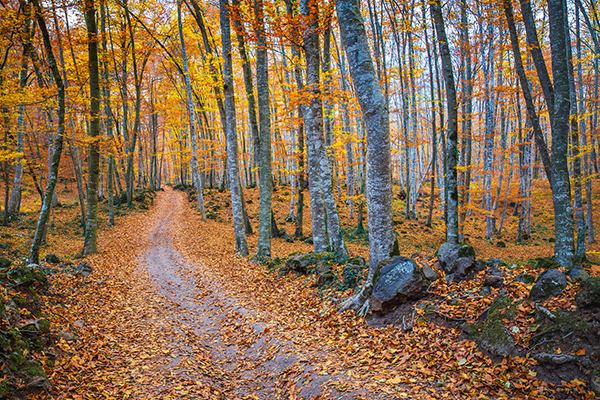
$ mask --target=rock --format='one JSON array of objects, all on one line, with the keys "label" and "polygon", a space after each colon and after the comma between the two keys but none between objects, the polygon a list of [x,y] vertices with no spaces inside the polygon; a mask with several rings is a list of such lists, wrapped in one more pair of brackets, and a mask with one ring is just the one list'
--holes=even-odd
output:
[{"label": "rock", "polygon": [[331,285],[337,281],[336,277],[332,270],[330,263],[323,261],[319,261],[316,266],[315,270],[317,275],[317,280],[315,284],[316,287],[321,287]]},{"label": "rock", "polygon": [[553,354],[542,352],[533,355],[532,358],[541,363],[556,365],[560,365],[565,363],[577,361],[577,357],[567,354]]},{"label": "rock", "polygon": [[419,262],[420,265],[424,276],[425,276],[425,278],[431,281],[435,281],[439,279],[438,275],[427,263]]},{"label": "rock", "polygon": [[362,272],[365,268],[364,265],[362,266],[355,264],[348,263],[343,267],[342,276],[343,282],[343,286],[347,288],[355,288],[358,284]]},{"label": "rock", "polygon": [[12,265],[12,261],[6,258],[2,257],[0,257],[0,269],[7,269]]},{"label": "rock", "polygon": [[600,307],[600,276],[595,278],[589,278],[582,283],[581,286],[580,291],[576,294],[575,299],[579,308]]},{"label": "rock", "polygon": [[376,282],[374,286],[370,303],[371,310],[375,312],[384,312],[393,306],[405,302],[410,299],[418,299],[424,297],[428,285],[423,274],[416,264],[412,259],[405,257],[396,257],[381,269],[379,278]]},{"label": "rock", "polygon": [[37,335],[50,332],[50,324],[48,320],[42,318],[34,321],[21,326],[18,328],[21,333],[29,335]]},{"label": "rock", "polygon": [[58,336],[68,342],[71,341],[76,341],[80,339],[75,335],[69,332],[61,331],[58,334]]},{"label": "rock", "polygon": [[479,295],[480,296],[484,297],[490,295],[492,292],[489,286],[485,286],[480,290]]},{"label": "rock", "polygon": [[74,325],[79,327],[83,327],[85,323],[84,322],[83,320],[78,320],[74,322]]},{"label": "rock", "polygon": [[539,269],[543,270],[558,269],[560,268],[560,264],[556,261],[555,261],[553,257],[540,257],[536,259],[536,268]]},{"label": "rock", "polygon": [[502,291],[490,306],[487,318],[479,324],[480,330],[478,337],[478,341],[482,348],[494,355],[498,356],[517,355],[517,349],[515,345],[514,339],[505,327],[503,319],[514,319],[515,311],[515,307],[513,303],[513,299],[509,297]]},{"label": "rock", "polygon": [[90,264],[84,261],[77,266],[75,273],[77,276],[81,276],[86,277],[92,274],[93,273],[93,269]]},{"label": "rock", "polygon": [[502,288],[504,285],[504,281],[503,276],[506,275],[505,273],[494,266],[490,267],[487,272],[487,273],[484,279],[483,286],[491,287],[496,288]]},{"label": "rock", "polygon": [[542,300],[559,295],[565,288],[567,283],[565,275],[560,271],[555,269],[551,269],[539,275],[537,282],[532,288],[529,296],[531,300]]},{"label": "rock", "polygon": [[60,258],[54,254],[48,254],[44,259],[44,261],[54,264],[57,264],[61,262]]},{"label": "rock", "polygon": [[43,272],[39,270],[39,266],[36,264],[29,264],[31,265],[17,267],[8,272],[8,278],[12,280],[18,286],[29,286],[40,283],[45,287],[48,283],[46,277]]},{"label": "rock", "polygon": [[526,284],[530,284],[535,282],[535,277],[529,274],[522,274],[515,277],[515,281],[521,282]]},{"label": "rock", "polygon": [[573,267],[568,273],[568,275],[572,281],[578,282],[582,282],[586,280],[590,277],[589,273],[580,265]]},{"label": "rock", "polygon": [[594,392],[597,397],[600,397],[600,369],[596,370],[590,379],[589,386],[590,384],[590,389]]},{"label": "rock", "polygon": [[446,273],[446,275],[452,275],[451,281],[456,282],[466,279],[468,274],[474,272],[476,267],[475,256],[475,252],[473,247],[469,245],[460,245],[448,243],[444,243],[440,247],[437,252],[438,259],[442,268]]},{"label": "rock", "polygon": [[292,271],[297,272],[301,274],[308,274],[308,267],[312,264],[314,260],[311,254],[301,253],[297,253],[289,258],[286,262],[286,266],[285,267],[288,271]]},{"label": "rock", "polygon": [[483,286],[488,287],[498,288],[502,288],[504,285],[504,280],[502,276],[496,275],[488,275],[490,274],[486,275],[484,279]]}]

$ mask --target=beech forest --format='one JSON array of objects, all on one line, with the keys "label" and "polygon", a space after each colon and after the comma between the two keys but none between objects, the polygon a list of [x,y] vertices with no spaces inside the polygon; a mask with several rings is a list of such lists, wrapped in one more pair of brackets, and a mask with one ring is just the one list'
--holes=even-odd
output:
[{"label": "beech forest", "polygon": [[232,399],[592,399],[600,396],[600,230],[600,4],[593,0],[89,0],[0,0],[0,399]]}]

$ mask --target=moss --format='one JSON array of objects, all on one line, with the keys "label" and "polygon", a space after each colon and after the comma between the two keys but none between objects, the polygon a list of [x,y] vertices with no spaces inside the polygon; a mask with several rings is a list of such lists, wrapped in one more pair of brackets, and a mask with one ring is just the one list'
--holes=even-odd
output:
[{"label": "moss", "polygon": [[580,290],[575,297],[577,303],[579,308],[594,306],[600,306],[600,276],[595,278],[589,278],[582,283]]},{"label": "moss", "polygon": [[42,377],[46,378],[47,376],[43,368],[39,362],[35,361],[29,361],[27,367],[24,368],[24,372],[29,375],[31,376]]},{"label": "moss", "polygon": [[458,254],[458,258],[462,258],[471,257],[475,258],[476,255],[473,246],[467,245],[462,245],[459,247]]},{"label": "moss", "polygon": [[538,257],[537,259],[536,257],[534,264],[536,268],[537,269],[546,270],[555,269],[559,269],[561,268],[559,262],[555,261],[553,257]]}]

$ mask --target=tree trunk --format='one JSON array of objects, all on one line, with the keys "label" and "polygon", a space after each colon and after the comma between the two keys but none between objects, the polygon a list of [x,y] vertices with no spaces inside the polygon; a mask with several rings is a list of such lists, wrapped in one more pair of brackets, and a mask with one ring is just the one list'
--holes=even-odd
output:
[{"label": "tree trunk", "polygon": [[389,259],[394,239],[392,212],[391,154],[390,143],[389,116],[385,100],[375,72],[360,11],[360,2],[356,0],[336,0],[337,14],[343,43],[348,60],[350,72],[354,83],[355,93],[360,105],[366,127],[367,147],[367,196],[369,239],[369,273],[366,284],[358,295],[346,302],[343,308],[363,306],[362,312],[367,311],[368,306],[364,307],[365,302],[370,296],[373,286],[373,277],[381,261]]},{"label": "tree trunk", "polygon": [[571,198],[571,192],[567,158],[570,108],[570,93],[568,73],[568,60],[566,48],[566,27],[564,23],[564,13],[563,0],[548,0],[549,30],[552,61],[552,69],[554,81],[554,109],[550,111],[553,116],[551,124],[552,138],[552,192],[555,222],[555,259],[564,268],[569,268],[573,265],[574,251],[573,214]]},{"label": "tree trunk", "polygon": [[448,194],[447,203],[447,222],[446,241],[449,243],[458,243],[458,205],[457,172],[458,151],[457,140],[458,135],[457,116],[457,102],[451,56],[446,35],[440,0],[434,0],[430,5],[430,12],[436,28],[439,47],[443,69],[443,74],[446,85],[446,90],[448,117],[448,128],[446,150],[446,185]]},{"label": "tree trunk", "polygon": [[63,81],[61,76],[54,56],[50,39],[43,16],[44,15],[38,0],[32,0],[35,7],[39,27],[42,34],[44,46],[47,54],[47,60],[52,72],[55,83],[57,87],[58,97],[58,118],[57,131],[54,143],[54,150],[49,171],[48,181],[40,214],[30,252],[29,263],[39,263],[39,252],[49,215],[50,215],[50,209],[58,176],[60,161],[63,145],[63,139],[65,124],[65,91]]},{"label": "tree trunk", "polygon": [[196,127],[194,101],[192,95],[192,90],[188,66],[187,56],[184,39],[181,12],[181,0],[179,0],[177,12],[178,14],[178,26],[182,55],[182,60],[186,90],[188,113],[190,124],[191,161],[193,179],[196,189],[198,201],[198,205],[203,221],[206,221],[206,216],[203,199],[203,185],[202,176],[199,171],[197,153],[198,153]]},{"label": "tree trunk", "polygon": [[259,218],[259,228],[257,248],[257,255],[260,257],[270,258],[271,254],[271,227],[272,199],[271,195],[272,189],[271,156],[271,133],[269,87],[268,66],[266,36],[264,24],[263,4],[262,0],[258,0],[254,2],[254,9],[257,21],[256,27],[257,43],[256,70],[257,68],[257,87],[259,114],[259,135],[260,150],[259,191],[260,195]]},{"label": "tree trunk", "polygon": [[90,121],[89,125],[90,147],[88,158],[87,210],[85,232],[85,238],[83,252],[84,255],[93,254],[97,252],[98,203],[98,193],[100,158],[98,141],[100,133],[100,92],[97,31],[94,0],[86,0],[85,5],[85,18],[88,35],[89,75],[90,97]]},{"label": "tree trunk", "polygon": [[224,59],[223,70],[223,87],[224,99],[227,122],[227,156],[234,227],[237,252],[244,257],[248,255],[248,247],[243,217],[243,202],[241,194],[241,184],[239,175],[238,152],[238,148],[236,126],[236,117],[231,48],[230,28],[228,15],[229,11],[229,5],[227,0],[221,0],[220,5],[220,14],[221,34],[223,50],[222,54]]}]

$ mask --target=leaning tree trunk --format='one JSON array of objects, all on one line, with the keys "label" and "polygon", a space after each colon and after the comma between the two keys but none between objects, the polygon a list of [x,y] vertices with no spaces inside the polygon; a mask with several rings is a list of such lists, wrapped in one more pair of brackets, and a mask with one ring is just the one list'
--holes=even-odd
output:
[{"label": "leaning tree trunk", "polygon": [[54,150],[49,171],[48,181],[38,222],[35,234],[30,251],[29,263],[39,263],[39,252],[49,215],[52,201],[58,176],[60,161],[63,145],[63,139],[65,124],[65,91],[64,84],[57,65],[53,52],[51,42],[43,16],[43,12],[38,0],[32,0],[35,7],[39,27],[42,34],[44,46],[47,54],[47,60],[51,70],[54,81],[57,87],[58,99],[58,124],[54,144]]},{"label": "leaning tree trunk", "polygon": [[90,97],[90,121],[89,125],[90,147],[88,159],[87,213],[86,218],[84,247],[83,252],[84,255],[96,253],[97,249],[98,205],[99,165],[100,158],[98,142],[98,137],[100,133],[100,92],[97,31],[94,0],[86,0],[85,5],[85,18],[88,35],[89,75]]},{"label": "leaning tree trunk", "polygon": [[271,142],[271,133],[270,112],[268,66],[266,36],[264,24],[263,4],[262,0],[258,0],[253,3],[257,20],[256,31],[258,40],[257,47],[256,63],[257,75],[257,88],[259,115],[259,142],[260,148],[259,191],[260,195],[259,216],[259,230],[257,248],[257,256],[270,258],[271,254],[271,223],[272,203]]},{"label": "leaning tree trunk", "polygon": [[247,242],[243,216],[243,203],[241,195],[241,184],[239,175],[238,152],[238,148],[236,128],[236,116],[233,80],[230,28],[228,15],[229,11],[229,7],[228,0],[221,0],[220,5],[220,14],[221,34],[223,50],[222,54],[224,59],[223,68],[223,83],[224,103],[227,121],[227,135],[226,139],[227,147],[227,155],[233,218],[236,244],[236,249],[239,254],[243,256],[248,256],[248,246]]},{"label": "leaning tree trunk", "polygon": [[354,84],[355,92],[360,104],[366,128],[367,146],[367,196],[369,239],[369,273],[366,284],[358,294],[346,301],[342,308],[344,309],[361,307],[361,313],[368,310],[368,299],[372,293],[374,275],[381,261],[389,259],[394,239],[392,212],[391,152],[390,145],[389,116],[385,100],[372,61],[363,21],[361,16],[359,0],[336,0],[337,14],[343,43],[346,53],[350,71]]},{"label": "leaning tree trunk", "polygon": [[458,201],[457,178],[457,165],[458,153],[457,140],[458,136],[457,115],[457,104],[456,93],[451,56],[446,35],[440,0],[434,0],[430,4],[430,12],[435,25],[442,63],[444,79],[446,83],[446,90],[448,117],[448,128],[446,150],[446,177],[447,199],[447,224],[446,241],[449,243],[458,243]]}]

